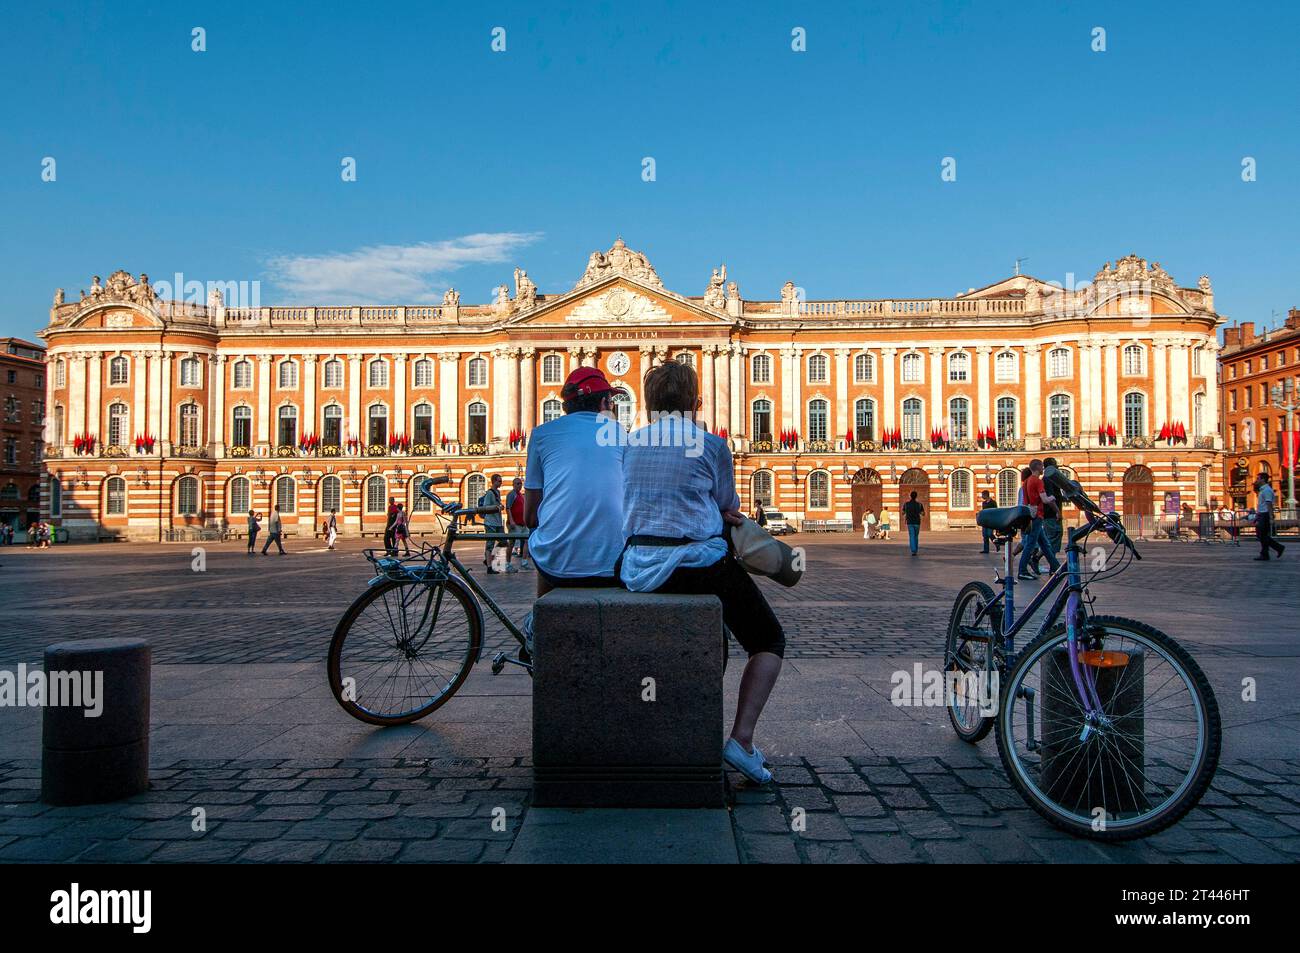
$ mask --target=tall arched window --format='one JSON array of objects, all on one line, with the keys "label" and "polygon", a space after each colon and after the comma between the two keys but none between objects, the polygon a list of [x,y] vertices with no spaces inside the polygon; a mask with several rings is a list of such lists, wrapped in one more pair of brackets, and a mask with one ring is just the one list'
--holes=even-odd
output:
[{"label": "tall arched window", "polygon": [[368,386],[372,388],[383,388],[388,386],[388,366],[386,361],[381,358],[375,358],[368,364]]},{"label": "tall arched window", "polygon": [[432,387],[434,383],[433,372],[433,362],[426,358],[421,358],[414,363],[413,376],[414,386],[418,388],[425,388]]},{"label": "tall arched window", "polygon": [[415,513],[426,513],[432,511],[432,503],[419,489],[423,482],[430,474],[418,473],[413,476],[411,483],[411,491],[410,512]]},{"label": "tall arched window", "polygon": [[808,359],[808,381],[811,383],[826,383],[829,379],[827,354],[812,354]]},{"label": "tall arched window", "polygon": [[280,362],[278,370],[278,387],[281,389],[296,389],[298,380],[297,365],[293,360],[286,360]]},{"label": "tall arched window", "polygon": [[433,406],[426,402],[422,402],[415,405],[413,412],[413,420],[412,439],[414,443],[432,445],[434,441],[433,430]]},{"label": "tall arched window", "polygon": [[761,398],[754,401],[752,405],[752,421],[753,425],[752,434],[754,440],[773,440],[772,423],[772,406],[769,400]]},{"label": "tall arched window", "polygon": [[951,440],[964,440],[968,438],[970,421],[969,400],[964,397],[956,397],[949,402],[949,436]]},{"label": "tall arched window", "polygon": [[125,479],[119,476],[111,476],[105,482],[105,514],[111,516],[120,516],[125,515],[127,510],[126,499],[127,488]]},{"label": "tall arched window", "polygon": [[809,507],[813,509],[827,509],[830,505],[830,481],[829,474],[825,471],[814,471],[809,476]]},{"label": "tall arched window", "polygon": [[66,430],[66,416],[64,407],[60,404],[55,404],[53,411],[53,431],[52,433],[54,445],[59,446],[65,442]]},{"label": "tall arched window", "polygon": [[1130,392],[1124,396],[1124,436],[1129,437],[1138,437],[1145,436],[1147,430],[1146,425],[1145,396],[1139,392]]},{"label": "tall arched window", "polygon": [[1014,397],[1000,397],[996,403],[996,435],[999,440],[1015,440],[1017,431],[1017,403]]},{"label": "tall arched window", "polygon": [[875,402],[867,397],[855,401],[855,441],[861,441],[874,440]]},{"label": "tall arched window", "polygon": [[814,441],[826,441],[828,437],[829,413],[829,402],[823,399],[813,399],[808,406],[808,439]]},{"label": "tall arched window", "polygon": [[949,509],[959,509],[963,510],[972,508],[972,475],[969,470],[959,469],[952,472],[949,479]]},{"label": "tall arched window", "polygon": [[480,473],[472,473],[465,479],[465,497],[464,504],[468,506],[475,506],[487,489],[487,482],[485,476]]},{"label": "tall arched window", "polygon": [[321,445],[337,447],[342,445],[342,432],[343,410],[342,406],[337,404],[328,404],[323,407]]},{"label": "tall arched window", "polygon": [[124,356],[119,355],[112,358],[109,363],[109,381],[110,385],[127,385],[129,378],[129,364],[128,359]]},{"label": "tall arched window", "polygon": [[278,427],[277,434],[279,446],[296,446],[298,439],[298,412],[296,406],[281,406],[278,411]]},{"label": "tall arched window", "polygon": [[323,386],[327,388],[339,388],[343,387],[344,375],[344,368],[343,361],[335,358],[325,362],[323,372]]},{"label": "tall arched window", "polygon": [[562,402],[557,399],[552,398],[543,402],[542,407],[542,423],[546,423],[563,416],[563,409]]},{"label": "tall arched window", "polygon": [[1070,349],[1062,347],[1058,347],[1050,350],[1048,354],[1047,365],[1047,377],[1053,379],[1070,377],[1072,366]]},{"label": "tall arched window", "polygon": [[772,363],[771,356],[767,354],[755,354],[751,361],[751,382],[757,384],[770,384],[772,377]]},{"label": "tall arched window", "polygon": [[232,387],[236,389],[251,389],[253,377],[252,370],[252,363],[244,358],[235,362],[232,366]]},{"label": "tall arched window", "polygon": [[1000,508],[1017,505],[1020,482],[1020,473],[1014,469],[1005,469],[998,472],[996,490],[997,503]]},{"label": "tall arched window", "polygon": [[631,429],[635,422],[635,404],[633,398],[623,388],[618,388],[613,393],[611,397],[616,420],[627,430]]},{"label": "tall arched window", "polygon": [[1007,350],[998,353],[995,358],[994,380],[998,383],[1015,383],[1018,378],[1018,359],[1015,352]]},{"label": "tall arched window", "polygon": [[914,352],[910,352],[902,356],[902,380],[906,383],[920,383],[923,379],[923,358],[921,354]]},{"label": "tall arched window", "polygon": [[115,447],[125,447],[129,438],[129,411],[126,403],[116,402],[109,406],[109,425],[108,429],[109,445]]},{"label": "tall arched window", "polygon": [[1211,468],[1207,466],[1199,469],[1197,476],[1196,491],[1198,508],[1205,509],[1209,507],[1210,503],[1210,486]]},{"label": "tall arched window", "polygon": [[467,407],[467,442],[471,444],[487,444],[487,405],[480,401],[474,401]]},{"label": "tall arched window", "polygon": [[869,383],[875,380],[875,363],[874,356],[869,353],[857,354],[854,360],[854,380],[858,383]]},{"label": "tall arched window", "polygon": [[320,497],[321,513],[326,514],[333,512],[337,514],[341,509],[342,487],[342,480],[336,475],[327,475],[320,481]]},{"label": "tall arched window", "polygon": [[175,491],[177,515],[186,516],[197,516],[199,512],[199,480],[193,476],[183,476],[177,481]]},{"label": "tall arched window", "polygon": [[252,422],[252,411],[250,407],[244,405],[240,405],[233,408],[232,417],[231,446],[249,448],[251,444]]},{"label": "tall arched window", "polygon": [[201,387],[201,366],[200,361],[194,358],[185,358],[180,361],[180,385],[184,387]]},{"label": "tall arched window", "polygon": [[296,502],[296,483],[293,477],[285,475],[278,478],[275,483],[275,502],[282,514],[291,514],[295,512]]},{"label": "tall arched window", "polygon": [[923,427],[922,418],[922,401],[918,398],[907,398],[902,405],[902,438],[908,440],[921,440]]},{"label": "tall arched window", "polygon": [[49,484],[50,490],[50,512],[52,517],[60,517],[62,514],[62,488],[60,479],[58,477],[51,475]]},{"label": "tall arched window", "polygon": [[251,498],[251,485],[249,479],[243,476],[235,476],[229,481],[229,515],[233,523],[234,518],[246,513],[252,509]]},{"label": "tall arched window", "polygon": [[468,386],[475,387],[487,386],[488,374],[487,361],[479,356],[471,359],[467,362],[467,380]]},{"label": "tall arched window", "polygon": [[949,355],[948,362],[948,378],[950,382],[965,382],[969,380],[970,372],[970,358],[968,353],[964,351],[958,351]]},{"label": "tall arched window", "polygon": [[388,441],[388,408],[382,404],[374,404],[368,408],[368,444],[385,446]]},{"label": "tall arched window", "polygon": [[771,471],[765,470],[760,470],[754,473],[752,480],[752,491],[753,501],[755,505],[761,504],[765,506],[771,506],[773,501],[773,475]]},{"label": "tall arched window", "polygon": [[552,353],[544,355],[541,362],[541,379],[543,384],[550,385],[557,385],[562,382],[563,372],[563,361],[559,354]]},{"label": "tall arched window", "polygon": [[1201,437],[1205,435],[1204,423],[1205,409],[1205,392],[1198,392],[1193,397],[1193,436],[1197,438]]},{"label": "tall arched window", "polygon": [[200,409],[198,404],[182,404],[179,413],[179,446],[187,448],[197,448],[200,443]]},{"label": "tall arched window", "polygon": [[387,512],[386,498],[387,494],[387,481],[382,475],[372,475],[365,481],[365,498],[366,512],[370,514],[382,514]]},{"label": "tall arched window", "polygon": [[1132,344],[1125,346],[1123,350],[1123,371],[1124,375],[1139,376],[1145,374],[1145,350],[1140,345]]},{"label": "tall arched window", "polygon": [[66,362],[61,357],[56,361],[55,370],[55,386],[61,388],[66,386]]},{"label": "tall arched window", "polygon": [[674,357],[677,363],[693,368],[696,366],[695,356],[693,352],[687,351],[682,351],[677,353]]},{"label": "tall arched window", "polygon": [[1071,397],[1065,394],[1054,394],[1049,399],[1049,430],[1051,438],[1068,438],[1073,436]]}]

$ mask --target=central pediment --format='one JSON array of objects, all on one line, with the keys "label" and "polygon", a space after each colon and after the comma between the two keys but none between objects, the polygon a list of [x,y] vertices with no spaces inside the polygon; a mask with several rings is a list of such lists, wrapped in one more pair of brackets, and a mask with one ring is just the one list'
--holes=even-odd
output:
[{"label": "central pediment", "polygon": [[570,326],[648,326],[678,323],[714,323],[727,320],[724,316],[702,307],[700,303],[660,288],[644,285],[637,279],[624,276],[614,276],[589,285],[582,285],[559,297],[546,300],[531,310],[515,316],[509,321],[509,325]]},{"label": "central pediment", "polygon": [[563,317],[566,321],[574,323],[626,323],[630,324],[663,323],[672,321],[672,315],[663,304],[647,295],[620,284],[615,284],[605,290],[582,299]]}]

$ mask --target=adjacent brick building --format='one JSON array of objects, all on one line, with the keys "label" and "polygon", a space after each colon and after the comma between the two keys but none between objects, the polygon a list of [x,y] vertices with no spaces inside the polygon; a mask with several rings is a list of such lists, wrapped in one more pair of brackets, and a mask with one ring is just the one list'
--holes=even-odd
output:
[{"label": "adjacent brick building", "polygon": [[45,346],[16,338],[0,338],[0,522],[22,531],[40,515],[43,432],[45,423],[46,375]]}]

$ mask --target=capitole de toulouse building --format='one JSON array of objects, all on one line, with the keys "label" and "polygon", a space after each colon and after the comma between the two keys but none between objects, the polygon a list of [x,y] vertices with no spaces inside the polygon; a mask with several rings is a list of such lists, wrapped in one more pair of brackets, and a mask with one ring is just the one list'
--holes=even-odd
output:
[{"label": "capitole de toulouse building", "polygon": [[561,414],[560,384],[577,364],[599,366],[616,385],[620,420],[631,426],[642,417],[642,376],[663,360],[689,361],[701,377],[704,422],[731,442],[743,508],[762,500],[798,521],[860,521],[864,509],[897,508],[916,490],[933,529],[973,525],[982,489],[1004,504],[1015,503],[1019,468],[1032,456],[1054,455],[1098,499],[1129,516],[1151,516],[1179,503],[1204,507],[1218,492],[1222,462],[1217,430],[1216,315],[1209,279],[1180,288],[1160,266],[1130,255],[1099,271],[1091,284],[1067,290],[1022,274],[946,299],[809,300],[789,281],[777,300],[745,300],[735,282],[716,269],[701,297],[666,290],[647,258],[618,240],[607,252],[593,252],[580,279],[566,292],[544,295],[520,269],[489,305],[462,305],[452,289],[440,305],[227,308],[218,289],[203,303],[159,300],[147,277],[119,271],[70,302],[58,291],[43,338],[49,346],[44,511],[74,539],[114,536],[156,541],[181,528],[241,527],[249,508],[265,513],[278,502],[288,533],[311,534],[334,508],[344,534],[381,531],[389,495],[406,501],[416,529],[434,529],[434,517],[414,487],[425,474],[450,476],[450,495],[475,502],[490,474],[521,475],[532,429]]}]

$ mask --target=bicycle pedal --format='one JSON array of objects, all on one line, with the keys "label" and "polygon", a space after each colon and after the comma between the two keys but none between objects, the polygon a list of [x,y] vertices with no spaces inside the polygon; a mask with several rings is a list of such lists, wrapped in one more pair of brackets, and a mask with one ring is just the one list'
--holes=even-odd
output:
[{"label": "bicycle pedal", "polygon": [[491,666],[491,671],[493,675],[497,675],[503,670],[507,660],[506,652],[499,652],[492,657]]}]

